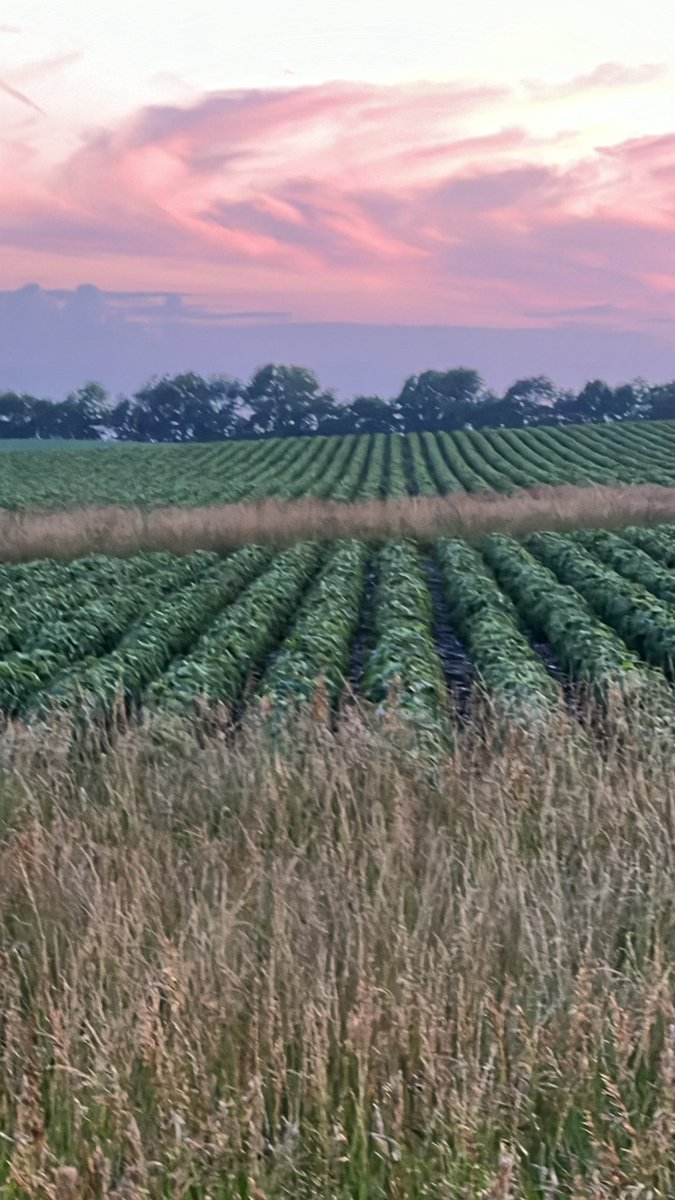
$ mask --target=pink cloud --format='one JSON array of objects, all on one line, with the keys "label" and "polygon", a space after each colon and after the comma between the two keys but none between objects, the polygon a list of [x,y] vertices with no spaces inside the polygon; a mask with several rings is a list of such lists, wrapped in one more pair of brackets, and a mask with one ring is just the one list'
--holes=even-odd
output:
[{"label": "pink cloud", "polygon": [[45,115],[44,110],[37,105],[29,96],[4,81],[0,80],[0,90],[11,98],[24,105],[30,108],[41,115]]},{"label": "pink cloud", "polygon": [[16,77],[20,80],[40,80],[64,69],[80,61],[83,57],[83,50],[73,50],[66,52],[49,56],[26,64],[16,71]]},{"label": "pink cloud", "polygon": [[[8,185],[0,199],[0,237],[8,282],[15,285],[21,257],[42,263],[41,275],[68,285],[88,276],[104,287],[151,287],[231,295],[236,306],[292,307],[296,316],[336,319],[520,325],[583,313],[594,322],[637,327],[675,309],[675,298],[663,281],[675,278],[671,232],[675,197],[675,134],[602,147],[579,162],[555,166],[547,145],[520,127],[502,127],[504,90],[432,84],[394,87],[332,83],[314,87],[216,93],[186,106],[157,106],[142,110],[117,127],[92,131],[78,150],[49,174],[41,175],[24,144],[24,173],[6,171],[7,162],[21,163],[21,145],[4,148],[3,169]],[[614,86],[624,68],[606,63],[586,78],[586,86]]]},{"label": "pink cloud", "polygon": [[571,79],[558,84],[550,84],[539,81],[527,81],[526,86],[533,95],[543,98],[563,98],[585,92],[604,89],[627,88],[644,85],[663,77],[667,72],[666,63],[651,63],[632,66],[610,61],[600,64],[590,72],[578,75]]}]

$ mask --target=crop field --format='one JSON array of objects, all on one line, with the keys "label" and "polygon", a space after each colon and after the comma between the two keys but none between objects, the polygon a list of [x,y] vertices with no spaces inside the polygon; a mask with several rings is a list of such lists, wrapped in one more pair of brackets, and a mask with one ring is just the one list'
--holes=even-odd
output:
[{"label": "crop field", "polygon": [[[105,503],[117,522],[195,524],[200,503],[233,520],[227,500],[278,500],[232,506],[285,522],[305,495],[316,510],[517,509],[539,499],[526,490],[545,484],[648,484],[648,494],[670,495],[675,427],[661,426],[338,438],[179,446],[55,447],[0,454],[0,507],[7,507],[0,580],[0,1192],[10,1200],[271,1200],[278,1196],[334,1200],[638,1200],[675,1195],[675,1048],[674,963],[675,526],[668,515],[609,529],[562,525],[460,527],[467,536],[342,532],[255,541],[248,530],[226,549],[152,550],[58,556],[48,531],[90,511],[94,534]],[[40,525],[52,556],[11,560],[8,537]],[[586,517],[589,490],[603,505],[644,488],[570,487]]]},{"label": "crop field", "polygon": [[[422,542],[399,536],[366,544],[348,535],[325,541],[301,539],[283,549],[251,543],[227,553],[198,550],[178,556],[158,549],[121,558],[94,553],[67,563],[44,559],[0,566],[0,713],[31,721],[62,710],[109,724],[114,713],[143,720],[170,715],[219,725],[256,713],[277,724],[304,711],[320,712],[329,723],[354,699],[379,717],[394,709],[432,745],[449,748],[474,703],[486,702],[517,726],[581,712],[584,700],[622,696],[671,717],[675,654],[675,524],[644,528],[533,533],[521,540],[494,532],[468,542],[453,536]],[[119,501],[147,506],[310,496],[348,501],[467,492],[508,492],[543,484],[672,483],[675,478],[675,424],[294,439],[187,446],[111,446],[0,453],[0,502],[51,508]]]},{"label": "crop field", "polygon": [[411,495],[431,496],[463,492],[507,492],[549,484],[675,483],[675,422],[640,422],[614,425],[393,435],[380,434],[237,441],[188,445],[56,445],[28,443],[20,455],[7,450],[8,442],[0,446],[0,509],[54,509],[111,505],[151,507],[174,505],[196,506],[270,497],[293,499],[306,496],[348,501]]},{"label": "crop field", "polygon": [[133,719],[170,715],[219,724],[252,712],[276,723],[303,710],[334,724],[338,711],[357,697],[378,715],[394,709],[431,744],[448,747],[478,696],[521,727],[578,711],[582,696],[604,701],[617,694],[670,715],[675,663],[675,525],[610,532],[536,533],[520,541],[502,534],[485,535],[474,544],[448,537],[426,545],[402,538],[370,546],[356,540],[301,541],[281,551],[251,544],[224,556],[201,550],[182,556],[152,551],[123,559],[93,554],[66,564],[45,560],[0,567],[0,594],[4,617],[0,634],[0,708],[6,716],[32,720],[63,708],[105,721],[123,708]]}]

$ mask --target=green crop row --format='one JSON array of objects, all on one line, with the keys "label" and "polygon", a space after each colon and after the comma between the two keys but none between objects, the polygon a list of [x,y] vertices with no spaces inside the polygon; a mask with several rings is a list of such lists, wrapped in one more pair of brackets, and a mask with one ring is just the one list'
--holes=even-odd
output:
[{"label": "green crop row", "polygon": [[378,432],[372,438],[366,474],[353,498],[363,500],[379,498],[384,494],[384,482],[386,465],[387,445],[387,435]]},{"label": "green crop row", "polygon": [[675,526],[666,525],[652,528],[632,527],[623,530],[621,536],[631,544],[638,547],[647,553],[657,562],[669,568],[675,567]]},{"label": "green crop row", "polygon": [[572,679],[589,686],[602,697],[615,690],[626,693],[649,689],[652,685],[651,674],[610,627],[602,623],[578,591],[559,582],[555,574],[535,558],[526,548],[507,536],[494,534],[484,538],[481,548],[500,585],[514,602],[522,618],[533,632],[548,642],[562,667]]},{"label": "green crop row", "polygon": [[322,492],[322,495],[329,495],[332,499],[349,501],[353,499],[358,489],[365,471],[370,451],[371,435],[359,436],[353,435],[353,452],[351,456],[348,469],[343,473],[342,477],[337,479],[333,482],[329,491]]},{"label": "green crop row", "polygon": [[321,436],[181,445],[104,445],[26,450],[20,455],[0,448],[0,508],[15,510],[39,507],[51,509],[120,504],[150,508],[170,504],[190,506],[214,504],[272,496],[291,499],[310,494],[346,499],[379,495],[386,478],[391,497],[414,491],[425,496],[465,489],[507,491],[544,484],[636,482],[671,483],[675,481],[673,423],[654,423],[482,430],[461,429],[455,432]]},{"label": "green crop row", "polygon": [[0,626],[0,654],[6,655],[24,649],[38,637],[41,627],[61,618],[71,618],[80,606],[94,602],[110,592],[114,593],[144,578],[163,565],[169,566],[173,557],[168,554],[150,555],[146,554],[127,559],[106,558],[100,554],[69,565],[46,561],[43,568],[5,579],[0,584],[0,608],[2,612],[2,622]]},{"label": "green crop row", "polygon": [[467,469],[475,473],[476,477],[482,481],[483,485],[496,492],[510,492],[514,490],[515,482],[511,476],[503,471],[503,462],[497,468],[491,460],[492,456],[490,445],[484,439],[482,433],[477,433],[465,430],[460,430],[453,434],[455,445],[465,461]]},{"label": "green crop row", "polygon": [[415,491],[418,495],[427,496],[433,496],[438,495],[438,485],[428,464],[425,454],[425,444],[420,434],[412,433],[407,436],[410,458],[410,464],[414,480]]},{"label": "green crop row", "polygon": [[360,609],[364,586],[367,551],[363,543],[346,539],[335,544],[321,574],[306,597],[290,634],[264,675],[261,686],[262,705],[265,710],[284,711],[293,710],[313,699],[320,684],[325,687],[329,700],[334,703],[341,693],[349,663],[350,648],[359,623]]},{"label": "green crop row", "polygon": [[465,542],[458,539],[442,539],[436,544],[435,551],[444,584],[450,622],[467,649],[478,677],[493,700],[512,717],[529,720],[538,715],[548,714],[560,708],[563,699],[560,687],[547,672],[539,655],[534,651],[523,633],[514,605],[500,588],[478,553]]},{"label": "green crop row", "polygon": [[648,552],[620,536],[611,532],[583,530],[568,536],[568,540],[580,546],[627,579],[639,584],[668,604],[675,605],[675,575],[665,567],[658,564]]},{"label": "green crop row", "polygon": [[437,491],[441,494],[446,494],[463,491],[463,487],[457,476],[450,468],[440,448],[436,434],[429,432],[423,432],[420,436],[425,448],[430,470],[436,485]]},{"label": "green crop row", "polygon": [[82,710],[92,715],[110,711],[121,695],[138,698],[148,683],[164,671],[172,658],[186,654],[210,623],[269,562],[272,556],[268,549],[257,546],[247,546],[219,564],[205,578],[179,589],[156,605],[153,610],[130,625],[115,650],[99,658],[85,658],[56,676],[48,688],[36,698],[35,707],[41,709],[57,706]]},{"label": "green crop row", "polygon": [[108,591],[76,608],[69,608],[61,618],[48,621],[23,643],[21,650],[10,654],[0,661],[0,710],[15,712],[26,703],[29,697],[70,664],[88,656],[97,657],[111,651],[124,634],[132,621],[159,601],[163,596],[203,577],[217,560],[215,555],[198,551],[189,556],[170,560],[162,569],[143,575],[133,583],[127,579],[113,591]]},{"label": "green crop row", "polygon": [[470,492],[489,490],[482,473],[478,473],[467,461],[463,454],[459,450],[456,439],[456,435],[440,431],[437,435],[437,441],[443,457],[451,473],[459,482],[464,489]]},{"label": "green crop row", "polygon": [[555,467],[541,459],[536,453],[532,451],[522,437],[512,430],[484,430],[474,435],[477,443],[479,438],[481,452],[495,468],[507,475],[516,486],[529,488],[549,484],[565,482],[564,476]]},{"label": "green crop row", "polygon": [[316,543],[307,542],[298,544],[277,556],[265,572],[257,577],[236,601],[223,611],[201,636],[189,654],[175,660],[163,674],[155,673],[145,697],[151,706],[188,712],[207,703],[229,706],[236,701],[249,676],[276,647],[293,615],[304,590],[320,563],[321,551]]},{"label": "green crop row", "polygon": [[404,436],[400,434],[392,434],[389,439],[389,450],[390,454],[387,484],[387,495],[392,498],[398,498],[406,496],[409,491],[408,481],[405,466],[403,449],[405,442]]},{"label": "green crop row", "polygon": [[584,548],[570,539],[557,534],[531,534],[526,543],[540,561],[553,570],[562,583],[572,586],[584,597],[601,619],[613,628],[627,644],[649,662],[660,667],[671,677],[675,674],[675,612],[655,596],[645,587],[624,578],[611,568],[599,562]]},{"label": "green crop row", "polygon": [[403,539],[386,543],[377,555],[375,566],[377,579],[374,608],[374,623],[377,639],[375,647],[366,665],[361,688],[367,699],[379,706],[393,705],[404,718],[413,722],[418,729],[441,739],[447,738],[451,706],[432,632],[432,607],[428,584],[414,543]]}]

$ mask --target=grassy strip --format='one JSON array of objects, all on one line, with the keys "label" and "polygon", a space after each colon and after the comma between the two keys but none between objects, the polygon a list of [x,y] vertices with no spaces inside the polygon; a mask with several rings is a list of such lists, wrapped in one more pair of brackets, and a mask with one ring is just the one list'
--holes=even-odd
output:
[{"label": "grassy strip", "polygon": [[[675,488],[646,485],[610,487],[542,487],[507,495],[487,492],[367,500],[345,503],[308,497],[292,501],[268,499],[255,502],[200,508],[158,508],[148,512],[132,508],[83,509],[64,512],[0,513],[0,555],[8,562],[47,557],[73,559],[94,552],[129,556],[146,550],[167,550],[179,554],[201,549],[222,551],[250,543],[284,546],[300,540],[354,537],[369,541],[408,536],[426,540],[443,536],[474,538],[493,531],[517,536],[540,530],[565,531],[580,528],[619,529],[628,525],[649,525],[675,521]],[[400,472],[396,465],[396,487],[400,486]]]},{"label": "grassy strip", "polygon": [[675,1195],[675,1113],[673,1099],[673,995],[675,860],[672,832],[672,748],[626,737],[626,721],[600,750],[580,729],[515,739],[490,726],[460,730],[453,758],[438,757],[434,777],[352,715],[335,733],[304,724],[284,756],[263,727],[252,727],[233,747],[219,741],[157,745],[144,730],[132,733],[95,762],[68,760],[63,729],[8,732],[0,775],[0,1011],[2,1015],[0,1185],[3,1200],[160,1200],[180,1196],[194,1200],[354,1199],[627,1200]]}]

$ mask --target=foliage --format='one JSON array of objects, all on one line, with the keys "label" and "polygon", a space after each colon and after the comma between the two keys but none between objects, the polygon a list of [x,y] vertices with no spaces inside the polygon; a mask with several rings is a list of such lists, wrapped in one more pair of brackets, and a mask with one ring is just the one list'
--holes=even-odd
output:
[{"label": "foliage", "polygon": [[[554,571],[562,583],[571,585],[585,598],[600,618],[615,628],[625,642],[648,661],[661,668],[672,678],[675,674],[675,611],[640,583],[624,577],[610,567],[598,562],[579,542],[551,533],[536,533],[527,538],[527,545],[542,561]],[[630,556],[630,550],[621,562],[631,564],[631,573],[641,576],[640,561]],[[653,581],[656,574],[647,555],[645,573],[647,579]]]},{"label": "foliage", "polygon": [[[608,696],[614,691],[648,695],[657,681],[608,624],[602,622],[581,592],[557,579],[553,571],[541,563],[525,548],[507,536],[491,534],[482,541],[481,548],[500,585],[514,602],[523,621],[538,635],[546,639],[563,667],[573,679],[589,686],[601,696]],[[539,555],[541,544],[534,536],[527,544]]]},{"label": "foliage", "polygon": [[36,698],[34,709],[39,712],[46,708],[74,709],[87,715],[110,714],[121,699],[139,699],[145,687],[165,670],[173,657],[186,654],[208,624],[269,562],[271,554],[261,547],[249,546],[237,552],[225,561],[219,561],[196,582],[180,587],[180,560],[176,561],[176,589],[149,611],[130,624],[115,649],[101,657],[83,658],[55,676],[47,689]]},{"label": "foliage", "polygon": [[525,635],[516,609],[475,550],[459,539],[442,539],[436,544],[435,551],[444,584],[450,622],[465,645],[479,679],[495,702],[514,719],[529,721],[555,712],[562,704],[561,688],[547,672],[540,656],[534,651]]},{"label": "foliage", "polygon": [[153,681],[146,696],[150,705],[181,711],[194,711],[207,702],[230,706],[236,701],[248,677],[274,649],[292,617],[303,591],[319,565],[321,553],[316,543],[299,543],[275,559],[264,573],[252,582],[249,587],[208,626],[189,653],[171,664],[166,672]]},{"label": "foliage", "polygon": [[269,364],[256,372],[245,389],[244,399],[250,413],[245,427],[257,435],[288,436],[316,432],[319,424],[332,409],[332,397],[322,391],[314,373],[304,368]]},{"label": "foliage", "polygon": [[52,438],[154,442],[202,442],[232,438],[362,434],[496,428],[509,429],[675,418],[675,381],[652,386],[640,379],[613,388],[602,380],[590,380],[576,393],[560,389],[544,375],[518,379],[499,397],[489,390],[476,370],[464,367],[424,371],[405,380],[398,396],[358,395],[348,401],[339,401],[331,391],[323,388],[313,371],[303,367],[269,363],[257,369],[247,384],[224,374],[206,378],[193,371],[152,379],[132,395],[112,399],[99,382],[89,382],[58,403],[25,394],[0,392],[0,436],[6,439]]},{"label": "foliage", "polygon": [[304,600],[291,631],[265,673],[260,686],[262,709],[275,715],[295,709],[314,700],[319,689],[323,689],[330,703],[336,703],[342,691],[349,662],[350,648],[359,623],[367,554],[366,546],[354,540],[336,541],[321,573]]},{"label": "foliage", "polygon": [[460,427],[470,418],[473,411],[488,394],[483,381],[476,370],[461,367],[449,371],[427,370],[406,380],[394,406],[402,428],[407,431],[447,429]]},{"label": "foliage", "polygon": [[374,612],[376,643],[366,665],[362,685],[364,696],[376,705],[393,707],[403,718],[428,734],[432,740],[442,743],[448,739],[451,705],[433,638],[431,597],[414,542],[403,539],[386,543],[377,556],[375,566],[377,579]]}]

